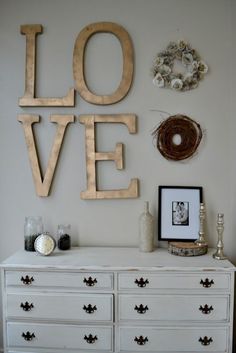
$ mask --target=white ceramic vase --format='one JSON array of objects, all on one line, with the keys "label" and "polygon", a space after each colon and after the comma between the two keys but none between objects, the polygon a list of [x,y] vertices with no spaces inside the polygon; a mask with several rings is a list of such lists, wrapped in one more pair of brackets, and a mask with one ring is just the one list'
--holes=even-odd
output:
[{"label": "white ceramic vase", "polygon": [[152,252],[154,247],[154,218],[149,211],[149,202],[145,200],[144,207],[144,212],[140,215],[139,220],[139,248],[141,252]]}]

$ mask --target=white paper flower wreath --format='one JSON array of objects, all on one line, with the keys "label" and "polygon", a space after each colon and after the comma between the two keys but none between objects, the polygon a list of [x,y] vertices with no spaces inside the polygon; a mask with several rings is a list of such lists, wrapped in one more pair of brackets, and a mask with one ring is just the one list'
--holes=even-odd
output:
[{"label": "white paper flower wreath", "polygon": [[[153,76],[153,84],[161,88],[170,88],[179,91],[185,91],[196,88],[198,85],[199,81],[203,79],[204,75],[208,72],[208,67],[204,61],[202,61],[196,50],[191,47],[187,42],[182,40],[176,43],[171,41],[165,50],[157,54],[156,58],[155,58],[152,70]],[[180,62],[185,69],[184,73],[179,72],[175,72],[174,68],[175,62]]]}]

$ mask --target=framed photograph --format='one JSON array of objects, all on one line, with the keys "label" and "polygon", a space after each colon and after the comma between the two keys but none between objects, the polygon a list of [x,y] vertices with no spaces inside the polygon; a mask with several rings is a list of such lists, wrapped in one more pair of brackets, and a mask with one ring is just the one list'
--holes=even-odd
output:
[{"label": "framed photograph", "polygon": [[158,229],[158,240],[177,241],[193,241],[198,239],[198,235],[200,223],[199,216],[200,203],[202,202],[202,196],[203,192],[201,187],[163,186],[159,186]]}]

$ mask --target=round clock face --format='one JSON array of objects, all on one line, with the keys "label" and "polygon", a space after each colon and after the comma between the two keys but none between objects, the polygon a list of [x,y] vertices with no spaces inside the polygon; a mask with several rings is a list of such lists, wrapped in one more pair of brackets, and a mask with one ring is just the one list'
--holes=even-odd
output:
[{"label": "round clock face", "polygon": [[44,255],[46,256],[51,254],[55,248],[56,244],[54,238],[47,234],[42,234],[36,238],[34,245],[35,249],[39,254]]}]

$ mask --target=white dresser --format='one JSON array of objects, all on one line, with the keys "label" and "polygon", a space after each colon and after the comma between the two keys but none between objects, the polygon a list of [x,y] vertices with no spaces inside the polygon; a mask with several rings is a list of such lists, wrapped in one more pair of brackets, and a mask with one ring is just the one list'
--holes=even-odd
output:
[{"label": "white dresser", "polygon": [[137,248],[99,248],[83,247],[64,252],[56,252],[46,258],[35,253],[20,251],[9,258],[1,265],[2,269],[4,344],[4,353],[22,352],[27,353],[53,353],[120,352],[135,353],[139,352],[166,353],[196,353],[201,352],[232,353],[234,278],[235,267],[228,260],[218,261],[213,259],[211,250],[205,255],[197,257],[180,257],[169,254],[166,249],[158,249],[151,253],[140,253]]}]

